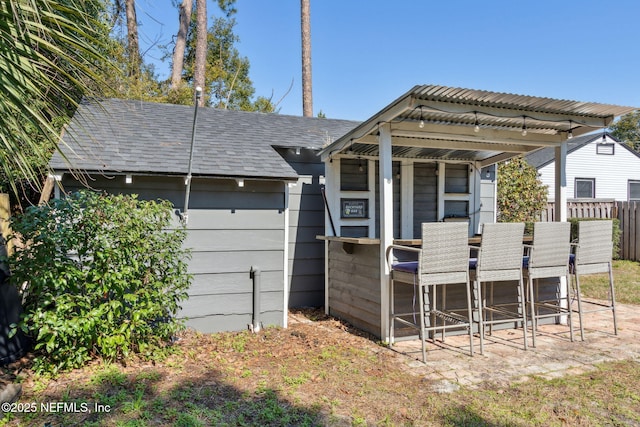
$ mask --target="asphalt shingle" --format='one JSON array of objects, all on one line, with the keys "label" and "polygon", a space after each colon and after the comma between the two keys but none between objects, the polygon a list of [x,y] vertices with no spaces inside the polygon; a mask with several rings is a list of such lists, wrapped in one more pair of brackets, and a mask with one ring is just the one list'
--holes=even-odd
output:
[{"label": "asphalt shingle", "polygon": [[[64,170],[70,167],[87,171],[165,174],[187,174],[194,113],[194,107],[129,100],[109,99],[98,102],[83,101],[63,135],[62,155],[55,152],[50,164],[53,169]],[[359,122],[216,109],[201,107],[198,112],[192,171],[194,176],[228,176],[283,179],[294,179],[298,175],[273,147],[318,149],[353,129]]]}]

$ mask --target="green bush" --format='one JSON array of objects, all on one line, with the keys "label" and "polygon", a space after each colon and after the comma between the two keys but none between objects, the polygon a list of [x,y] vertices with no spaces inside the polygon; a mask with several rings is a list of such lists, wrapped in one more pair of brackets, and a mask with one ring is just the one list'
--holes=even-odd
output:
[{"label": "green bush", "polygon": [[187,272],[188,251],[181,247],[187,232],[181,227],[171,230],[172,205],[165,201],[151,202],[138,200],[136,196],[118,196],[82,191],[44,206],[29,208],[25,213],[12,220],[12,229],[26,244],[11,258],[12,282],[24,288],[24,312],[20,327],[34,339],[37,355],[34,365],[36,371],[54,373],[80,366],[95,357],[119,361],[133,353],[149,357],[164,346],[182,326],[182,321],[175,317],[180,301],[186,298],[191,279]]},{"label": "green bush", "polygon": [[498,165],[497,182],[497,222],[534,222],[538,220],[540,213],[547,205],[547,187],[539,180],[536,168],[528,164],[521,155]]},{"label": "green bush", "polygon": [[[613,259],[620,259],[620,242],[622,230],[620,228],[620,220],[614,217],[612,227],[612,240],[613,246],[612,255]],[[577,240],[578,236],[578,222],[583,221],[598,220],[602,220],[599,218],[570,218],[569,221],[571,224],[571,240],[573,241]]]}]

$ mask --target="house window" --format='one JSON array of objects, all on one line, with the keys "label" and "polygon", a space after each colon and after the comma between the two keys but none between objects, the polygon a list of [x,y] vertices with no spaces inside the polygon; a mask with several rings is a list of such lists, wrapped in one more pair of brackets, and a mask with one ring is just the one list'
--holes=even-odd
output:
[{"label": "house window", "polygon": [[575,198],[595,198],[595,178],[575,178]]},{"label": "house window", "polygon": [[628,200],[631,202],[640,202],[640,181],[636,180],[629,180],[628,183]]},{"label": "house window", "polygon": [[596,152],[597,154],[606,155],[614,155],[615,153],[615,144],[611,143],[599,143],[597,144],[596,145]]}]

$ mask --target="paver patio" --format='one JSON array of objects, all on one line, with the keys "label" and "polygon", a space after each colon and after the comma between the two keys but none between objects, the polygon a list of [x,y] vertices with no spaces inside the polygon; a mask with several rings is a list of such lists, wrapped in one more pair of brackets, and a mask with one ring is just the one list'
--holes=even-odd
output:
[{"label": "paver patio", "polygon": [[473,358],[468,355],[468,335],[447,337],[445,341],[427,342],[427,363],[421,363],[421,342],[416,339],[396,343],[392,348],[406,357],[405,362],[409,372],[435,381],[435,391],[450,391],[462,386],[475,386],[487,381],[504,384],[526,380],[533,375],[548,378],[581,373],[594,369],[595,365],[602,362],[625,360],[640,360],[640,311],[638,306],[617,304],[618,335],[613,334],[611,312],[585,313],[585,341],[580,341],[578,318],[574,315],[574,343],[569,340],[569,328],[565,325],[540,325],[535,348],[530,346],[528,352],[522,349],[522,333],[518,330],[508,329],[495,332],[485,340],[484,356],[477,353]]}]

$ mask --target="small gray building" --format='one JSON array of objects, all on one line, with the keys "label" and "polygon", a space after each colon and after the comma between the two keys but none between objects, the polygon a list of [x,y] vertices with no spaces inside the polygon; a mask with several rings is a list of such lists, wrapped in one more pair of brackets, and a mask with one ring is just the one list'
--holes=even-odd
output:
[{"label": "small gray building", "polygon": [[[324,204],[321,190],[324,182],[324,166],[317,155],[318,151],[359,124],[359,122],[200,108],[197,115],[191,188],[188,210],[188,234],[186,245],[193,250],[189,268],[194,277],[188,300],[184,302],[181,314],[188,318],[187,325],[203,332],[212,332],[245,329],[253,320],[253,285],[249,270],[255,266],[261,270],[260,315],[263,324],[287,326],[287,307],[322,306],[324,302],[324,244],[314,237],[324,233]],[[50,163],[57,181],[56,195],[86,187],[121,194],[138,194],[142,200],[166,199],[172,202],[177,212],[183,212],[195,107],[125,100],[109,99],[98,102],[83,102],[64,132],[62,154],[56,152]]]}]

